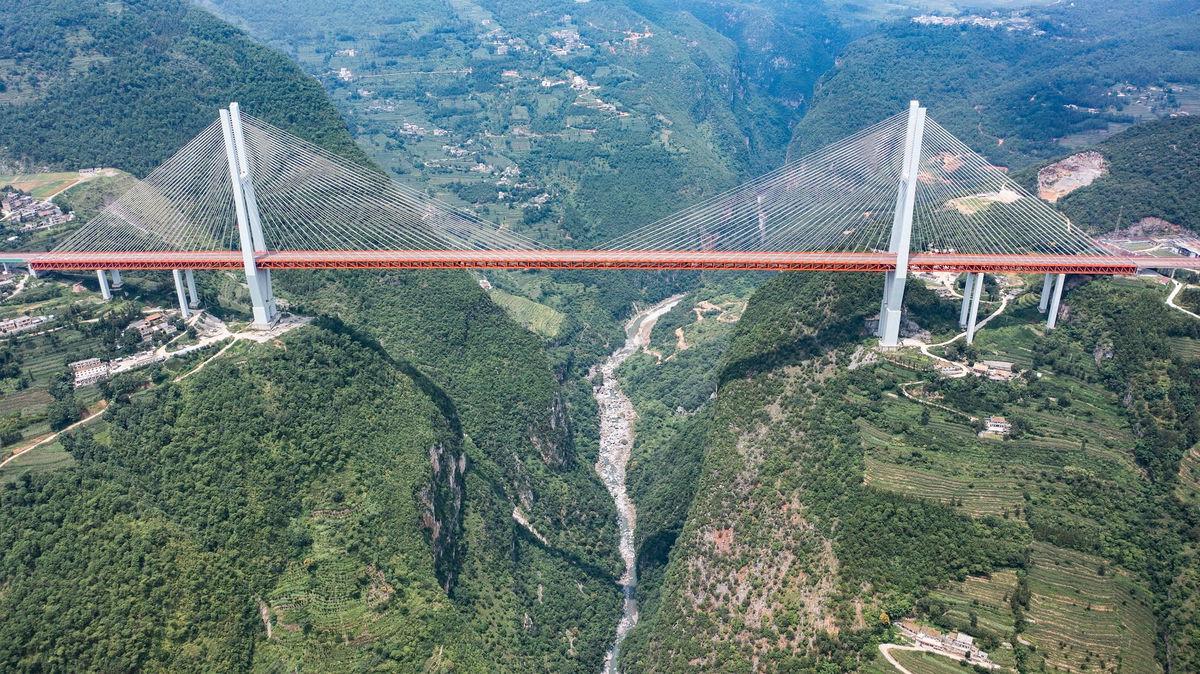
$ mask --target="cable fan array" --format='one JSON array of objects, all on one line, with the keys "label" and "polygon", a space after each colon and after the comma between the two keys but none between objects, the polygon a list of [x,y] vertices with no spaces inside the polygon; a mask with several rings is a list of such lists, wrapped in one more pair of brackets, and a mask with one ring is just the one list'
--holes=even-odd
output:
[{"label": "cable fan array", "polygon": [[234,219],[234,205],[220,121],[210,125],[171,157],[55,248],[56,252],[84,252],[187,251],[229,250],[237,247],[237,231]]},{"label": "cable fan array", "polygon": [[[900,114],[751,181],[613,240],[604,248],[611,250],[852,253],[887,252],[901,178],[907,115]],[[913,252],[997,255],[1106,255],[1110,254],[1073,226],[1064,216],[1030,193],[935,122],[926,119],[917,182],[912,241]]]},{"label": "cable fan array", "polygon": [[[243,115],[244,135],[266,246],[271,250],[311,251],[448,250],[537,250],[545,246],[392,180],[383,174],[346,160],[251,116]],[[239,249],[239,238],[221,124],[217,121],[54,250],[58,252],[218,251]]]},{"label": "cable fan array", "polygon": [[897,187],[902,169],[907,115],[898,115],[860,131],[842,141],[620,237],[603,246],[608,250],[671,250],[749,252],[754,251],[791,252],[867,252],[887,248],[896,201]]},{"label": "cable fan array", "polygon": [[1007,175],[1006,170],[991,164],[934,121],[926,119],[921,168],[918,174],[913,238],[914,249],[921,252],[1008,255],[1108,255],[1112,254],[1078,229],[1061,213],[1026,190]]},{"label": "cable fan array", "polygon": [[[907,114],[899,114],[740,186],[707,199],[609,242],[602,250],[667,253],[684,251],[812,253],[870,253],[887,251],[895,214],[906,142]],[[243,134],[266,246],[270,251],[541,251],[545,246],[329,152],[251,116],[243,115]],[[911,250],[920,253],[1003,255],[1110,255],[1053,208],[1031,194],[935,122],[926,119],[917,179]],[[217,121],[55,249],[60,252],[234,251],[240,244],[222,127]]]}]

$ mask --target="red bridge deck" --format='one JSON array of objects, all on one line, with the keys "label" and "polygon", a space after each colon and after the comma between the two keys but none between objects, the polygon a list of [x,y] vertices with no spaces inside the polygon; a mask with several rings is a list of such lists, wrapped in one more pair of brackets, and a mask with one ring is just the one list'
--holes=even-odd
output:
[{"label": "red bridge deck", "polygon": [[[259,267],[271,269],[657,269],[710,269],[798,271],[893,271],[896,256],[885,253],[798,253],[691,251],[397,251],[276,251],[256,254]],[[1181,257],[1126,256],[1006,256],[920,253],[910,256],[909,269],[915,271],[1044,273],[1133,274],[1143,268],[1200,268],[1200,259]],[[197,252],[151,251],[112,253],[0,253],[0,260],[26,262],[37,270],[152,269],[237,269],[243,265],[239,251]]]}]

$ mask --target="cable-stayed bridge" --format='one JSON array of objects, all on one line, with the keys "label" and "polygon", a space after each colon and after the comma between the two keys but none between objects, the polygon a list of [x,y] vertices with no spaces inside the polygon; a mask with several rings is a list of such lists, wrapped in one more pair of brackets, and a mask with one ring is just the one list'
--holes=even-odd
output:
[{"label": "cable-stayed bridge", "polygon": [[615,239],[595,250],[557,250],[445,203],[240,112],[236,103],[176,154],[54,249],[43,254],[0,253],[0,258],[26,261],[32,270],[97,270],[104,295],[110,294],[105,269],[119,282],[119,269],[174,269],[182,311],[187,312],[185,281],[194,301],[193,269],[244,269],[257,324],[271,324],[277,317],[270,281],[271,270],[340,268],[693,269],[872,271],[886,274],[880,318],[882,345],[897,345],[905,279],[910,271],[968,272],[962,315],[972,337],[984,272],[1046,273],[1042,308],[1049,302],[1051,328],[1066,273],[1131,274],[1142,268],[1197,267],[1192,258],[1137,257],[1103,247],[940,126],[914,100],[909,110],[865,129],[833,145]]}]

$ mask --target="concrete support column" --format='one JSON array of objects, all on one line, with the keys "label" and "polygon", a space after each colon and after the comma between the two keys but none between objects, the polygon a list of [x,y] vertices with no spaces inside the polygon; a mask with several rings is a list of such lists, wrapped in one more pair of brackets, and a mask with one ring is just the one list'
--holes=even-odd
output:
[{"label": "concrete support column", "polygon": [[38,271],[30,265],[28,268],[29,274],[33,279],[39,278],[38,273]]},{"label": "concrete support column", "polygon": [[186,320],[190,317],[190,312],[186,298],[183,277],[180,270],[176,269],[172,271],[176,288],[178,301],[182,318]]},{"label": "concrete support column", "polygon": [[192,309],[199,307],[199,300],[196,288],[193,270],[188,268],[185,272],[185,277],[189,300],[189,305]]},{"label": "concrete support column", "polygon": [[109,286],[108,279],[103,269],[98,269],[96,271],[99,282],[100,290],[103,300],[108,301],[112,299],[112,294]]},{"label": "concrete support column", "polygon": [[1045,313],[1047,311],[1054,275],[1048,273],[1045,276],[1038,309],[1040,313]]},{"label": "concrete support column", "polygon": [[971,302],[971,296],[973,291],[975,275],[968,272],[964,284],[962,303],[960,311],[959,324],[960,329],[967,326]]},{"label": "concrete support column", "polygon": [[116,269],[111,269],[112,285],[113,288],[119,288],[123,286],[123,281],[120,272]]},{"label": "concrete support column", "polygon": [[984,285],[984,277],[982,272],[976,274],[971,297],[971,306],[968,321],[966,339],[966,344],[972,344],[974,339],[975,334],[982,288]]},{"label": "concrete support column", "polygon": [[1058,274],[1054,286],[1053,294],[1050,302],[1046,325],[1047,329],[1052,329],[1055,327],[1065,280],[1066,274]]}]

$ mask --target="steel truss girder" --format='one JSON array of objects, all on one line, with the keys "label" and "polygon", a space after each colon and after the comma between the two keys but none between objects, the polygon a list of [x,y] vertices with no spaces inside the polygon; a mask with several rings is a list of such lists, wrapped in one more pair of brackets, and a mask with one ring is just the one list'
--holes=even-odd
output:
[{"label": "steel truss girder", "polygon": [[[256,254],[257,267],[264,269],[559,269],[726,270],[884,272],[895,270],[895,255],[887,253],[728,253],[713,251],[275,251]],[[921,253],[910,256],[908,267],[912,272],[1059,273],[1130,275],[1142,268],[1200,267],[1200,260],[1180,258],[1055,255],[999,256]],[[168,251],[120,253],[45,253],[28,256],[30,267],[39,270],[87,271],[98,269],[166,270],[171,269],[238,269],[244,265],[239,251],[188,252]]]}]

